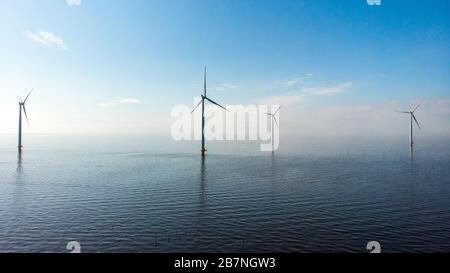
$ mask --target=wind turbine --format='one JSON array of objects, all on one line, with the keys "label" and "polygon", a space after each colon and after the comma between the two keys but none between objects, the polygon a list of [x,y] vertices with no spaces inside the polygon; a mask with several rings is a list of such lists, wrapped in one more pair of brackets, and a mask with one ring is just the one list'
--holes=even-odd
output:
[{"label": "wind turbine", "polygon": [[25,115],[27,122],[28,126],[29,124],[28,118],[27,116],[25,104],[33,89],[28,93],[28,94],[23,102],[19,96],[19,124],[18,143],[18,149],[20,153],[21,151],[23,146],[22,145],[22,108]]},{"label": "wind turbine", "polygon": [[277,123],[276,115],[279,111],[281,109],[282,105],[280,105],[278,109],[273,113],[267,113],[267,115],[271,116],[271,130],[272,136],[271,140],[272,144],[272,154],[274,151],[274,123],[276,124],[279,129],[278,121]]},{"label": "wind turbine", "polygon": [[419,129],[421,128],[414,114],[417,109],[422,105],[423,101],[422,101],[411,111],[396,111],[400,113],[409,114],[410,116],[410,145],[412,149],[414,143],[413,140],[413,119],[417,125]]},{"label": "wind turbine", "polygon": [[197,104],[191,112],[191,114],[195,111],[198,106],[202,105],[202,142],[201,155],[204,156],[207,150],[205,148],[204,127],[205,123],[204,110],[205,112],[205,100],[206,100],[222,108],[227,111],[228,111],[226,108],[217,103],[211,99],[207,97],[206,90],[206,67],[205,65],[204,72],[204,92],[201,96],[201,101]]}]

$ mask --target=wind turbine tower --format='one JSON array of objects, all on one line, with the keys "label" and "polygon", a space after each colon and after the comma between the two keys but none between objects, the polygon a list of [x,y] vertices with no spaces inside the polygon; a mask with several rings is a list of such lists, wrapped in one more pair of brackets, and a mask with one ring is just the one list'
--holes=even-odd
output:
[{"label": "wind turbine tower", "polygon": [[31,90],[23,101],[22,101],[19,96],[19,122],[18,141],[18,148],[19,152],[21,152],[23,147],[22,142],[22,109],[23,111],[26,119],[28,124],[29,124],[25,104],[30,95],[33,90]]},{"label": "wind turbine tower", "polygon": [[272,136],[271,140],[272,144],[272,154],[274,151],[274,123],[276,124],[279,129],[279,126],[277,120],[277,116],[276,116],[280,109],[281,109],[282,105],[280,105],[278,109],[273,113],[267,113],[267,115],[271,116],[271,132]]},{"label": "wind turbine tower", "polygon": [[206,100],[222,108],[227,111],[228,111],[226,108],[217,103],[211,99],[207,97],[206,78],[206,66],[204,69],[204,88],[203,93],[201,96],[201,101],[194,108],[191,112],[191,114],[195,111],[198,106],[202,105],[202,116],[201,120],[202,120],[201,124],[202,128],[202,139],[201,156],[205,156],[207,149],[206,151],[205,144],[205,139],[204,135],[205,119],[204,115],[205,109],[205,100]]},{"label": "wind turbine tower", "polygon": [[422,105],[423,101],[417,105],[412,111],[398,111],[396,112],[407,114],[410,116],[410,147],[412,148],[414,144],[413,137],[413,119],[419,129],[421,128],[414,114],[417,109]]}]

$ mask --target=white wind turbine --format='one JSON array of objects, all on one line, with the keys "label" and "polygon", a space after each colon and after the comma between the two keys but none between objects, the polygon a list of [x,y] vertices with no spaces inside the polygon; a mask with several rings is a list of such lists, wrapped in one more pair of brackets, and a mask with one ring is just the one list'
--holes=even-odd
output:
[{"label": "white wind turbine", "polygon": [[205,107],[205,100],[206,100],[228,111],[226,108],[217,103],[211,99],[207,97],[206,92],[206,66],[204,69],[204,92],[201,96],[201,100],[194,108],[191,112],[191,115],[201,103],[202,107],[202,142],[201,155],[204,156],[207,150],[205,148],[204,127],[205,125],[205,119],[204,115]]},{"label": "white wind turbine", "polygon": [[25,104],[33,89],[28,93],[28,94],[23,102],[19,96],[19,123],[18,142],[18,148],[19,152],[21,151],[23,146],[22,145],[22,108],[25,115],[27,122],[27,124],[29,124]]},{"label": "white wind turbine", "polygon": [[410,145],[412,149],[414,143],[413,138],[413,120],[417,125],[419,129],[421,128],[414,114],[417,109],[422,105],[423,101],[423,100],[411,111],[396,111],[400,113],[409,114],[410,116]]},{"label": "white wind turbine", "polygon": [[272,154],[274,151],[274,123],[276,124],[279,129],[279,126],[277,120],[277,116],[276,116],[280,109],[281,109],[282,105],[280,105],[277,110],[273,113],[267,113],[267,115],[271,116],[271,130],[272,136],[271,140],[272,144]]}]

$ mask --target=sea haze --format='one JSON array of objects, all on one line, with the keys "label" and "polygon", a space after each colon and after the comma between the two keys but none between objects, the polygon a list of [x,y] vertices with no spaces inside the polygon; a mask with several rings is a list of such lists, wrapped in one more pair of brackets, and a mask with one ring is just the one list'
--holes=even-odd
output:
[{"label": "sea haze", "polygon": [[199,142],[176,142],[167,136],[57,136],[25,135],[24,140],[24,151],[20,159],[17,154],[15,136],[0,136],[0,252],[68,252],[65,245],[70,241],[79,241],[82,252],[368,252],[365,247],[369,241],[379,241],[383,252],[417,252],[450,251],[450,142],[448,138],[417,138],[413,159],[409,156],[408,137],[362,138],[303,138],[281,139],[280,150],[273,154],[259,152],[259,142],[207,142],[208,156],[201,161]]}]

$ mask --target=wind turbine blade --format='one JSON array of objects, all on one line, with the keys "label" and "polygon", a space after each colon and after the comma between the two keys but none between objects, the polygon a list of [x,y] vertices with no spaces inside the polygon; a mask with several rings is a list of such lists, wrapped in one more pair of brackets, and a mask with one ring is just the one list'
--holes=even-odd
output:
[{"label": "wind turbine blade", "polygon": [[25,103],[23,106],[24,113],[27,121],[28,127],[29,125],[29,121],[27,115],[26,108],[25,107]]},{"label": "wind turbine blade", "polygon": [[281,104],[278,109],[277,109],[273,115],[276,115],[281,108],[282,106]]},{"label": "wind turbine blade", "polygon": [[277,121],[274,115],[273,118],[273,119],[278,128],[279,128],[279,126]]},{"label": "wind turbine blade", "polygon": [[424,101],[422,98],[422,101],[416,106],[412,112],[414,113],[423,103]]},{"label": "wind turbine blade", "polygon": [[20,97],[21,96],[18,96],[19,102],[22,103],[23,103],[23,102]]},{"label": "wind turbine blade", "polygon": [[403,113],[410,114],[410,112],[404,111],[394,111],[398,113]]},{"label": "wind turbine blade", "polygon": [[199,105],[200,107],[201,102],[202,104],[203,99],[199,101],[199,102],[194,108],[191,112],[191,115],[196,109],[196,107],[197,109]]},{"label": "wind turbine blade", "polygon": [[207,97],[204,98],[206,99],[212,103],[222,108],[227,111],[229,111],[227,109],[219,104],[212,100]]},{"label": "wind turbine blade", "polygon": [[412,112],[411,114],[418,127],[421,128],[414,114]]},{"label": "wind turbine blade", "polygon": [[204,68],[204,95],[206,98],[206,65]]},{"label": "wind turbine blade", "polygon": [[25,103],[33,90],[32,88],[30,91],[23,102],[24,103]]}]

